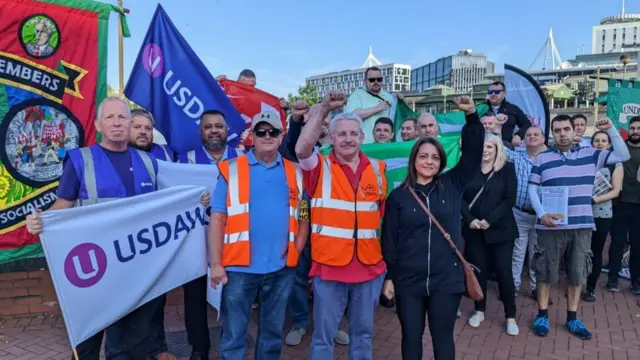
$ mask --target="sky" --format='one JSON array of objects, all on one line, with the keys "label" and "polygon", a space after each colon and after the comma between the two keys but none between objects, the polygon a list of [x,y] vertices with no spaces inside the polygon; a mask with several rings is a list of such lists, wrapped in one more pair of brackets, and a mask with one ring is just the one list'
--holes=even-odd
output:
[{"label": "sky", "polygon": [[[334,71],[359,68],[367,56],[371,44],[375,56],[384,63],[410,64],[414,68],[465,49],[487,54],[496,64],[496,72],[502,72],[504,62],[527,70],[543,45],[552,26],[557,48],[563,60],[571,59],[583,51],[590,54],[592,28],[604,17],[621,13],[621,0],[598,1],[598,6],[588,6],[584,0],[492,0],[488,1],[468,0],[367,0],[325,0],[321,1],[291,0],[124,0],[124,6],[131,10],[127,17],[132,37],[124,39],[124,70],[125,84],[158,3],[162,5],[174,24],[207,67],[213,76],[224,74],[234,80],[243,68],[255,70],[258,87],[275,95],[286,97],[288,93],[295,93],[306,77]],[[108,83],[118,89],[118,57],[117,18],[113,12],[110,22]],[[626,13],[640,12],[640,0],[627,0]],[[533,68],[542,68],[541,59]],[[105,0],[114,4],[117,0]]]}]

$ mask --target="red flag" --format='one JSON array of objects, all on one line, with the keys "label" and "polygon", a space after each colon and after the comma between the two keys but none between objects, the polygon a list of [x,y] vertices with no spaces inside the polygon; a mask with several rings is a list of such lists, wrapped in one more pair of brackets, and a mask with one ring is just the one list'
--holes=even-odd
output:
[{"label": "red flag", "polygon": [[[253,117],[260,112],[270,110],[279,113],[283,125],[283,129],[286,130],[286,112],[280,107],[279,98],[248,84],[244,84],[231,80],[225,79],[218,82],[233,104],[244,119],[248,129],[250,128]],[[242,145],[251,146],[251,141],[248,136]]]}]

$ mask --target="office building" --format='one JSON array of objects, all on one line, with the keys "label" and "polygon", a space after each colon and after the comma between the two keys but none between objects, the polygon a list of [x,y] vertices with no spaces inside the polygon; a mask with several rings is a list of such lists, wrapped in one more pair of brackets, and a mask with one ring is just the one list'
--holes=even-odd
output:
[{"label": "office building", "polygon": [[623,1],[622,13],[619,15],[606,17],[600,21],[600,25],[593,26],[592,33],[592,54],[598,54],[634,51],[640,50],[640,34],[638,34],[640,30],[640,14],[625,14],[624,5]]},{"label": "office building", "polygon": [[420,93],[437,85],[444,85],[452,88],[458,93],[465,93],[470,91],[472,85],[482,81],[487,73],[494,73],[494,64],[488,60],[486,55],[479,53],[473,53],[472,50],[462,50],[456,54],[441,58],[431,63],[422,66],[411,71],[411,90]]},{"label": "office building", "polygon": [[411,67],[408,65],[392,63],[388,64],[383,64],[374,56],[370,47],[368,56],[360,68],[314,76],[305,79],[306,84],[315,87],[320,97],[324,97],[330,90],[336,90],[341,91],[349,95],[356,90],[365,87],[365,82],[364,73],[367,68],[375,66],[381,69],[383,77],[383,90],[390,92],[395,92],[406,91],[410,89],[410,79]]}]

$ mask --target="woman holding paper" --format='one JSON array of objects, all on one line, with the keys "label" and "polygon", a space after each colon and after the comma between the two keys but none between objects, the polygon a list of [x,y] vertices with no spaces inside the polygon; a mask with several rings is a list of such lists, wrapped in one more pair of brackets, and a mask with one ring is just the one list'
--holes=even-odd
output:
[{"label": "woman holding paper", "polygon": [[[602,254],[606,240],[612,225],[612,200],[618,197],[621,189],[624,174],[621,162],[614,165],[609,165],[600,169],[596,175],[592,198],[592,208],[596,229],[592,233],[591,243],[592,259],[593,268],[591,273],[587,279],[586,291],[582,296],[582,300],[586,302],[593,302],[596,300],[595,291],[596,285],[601,271],[602,263]],[[606,131],[598,131],[592,136],[591,146],[600,150],[608,150],[611,146],[610,138]]]},{"label": "woman holding paper", "polygon": [[[488,276],[495,270],[499,287],[500,298],[504,305],[506,321],[506,334],[513,336],[518,335],[519,329],[515,319],[516,310],[515,297],[515,286],[513,281],[512,262],[513,250],[518,231],[512,209],[515,203],[517,188],[515,166],[506,159],[503,142],[499,135],[489,132],[485,138],[480,172],[476,173],[474,179],[469,185],[463,195],[461,211],[463,218],[462,234],[465,240],[465,253],[468,260],[479,268],[478,280],[484,293],[486,292]],[[486,307],[486,296],[483,300],[475,302],[475,311],[468,321],[469,326],[476,328],[484,321],[484,314]]]}]

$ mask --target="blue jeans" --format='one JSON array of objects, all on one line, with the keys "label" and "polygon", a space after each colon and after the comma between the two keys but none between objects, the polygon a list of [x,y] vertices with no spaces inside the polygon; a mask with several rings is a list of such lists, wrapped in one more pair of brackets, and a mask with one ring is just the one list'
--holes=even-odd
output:
[{"label": "blue jeans", "polygon": [[349,334],[350,340],[348,354],[349,360],[372,360],[372,342],[375,310],[378,304],[384,280],[385,274],[381,274],[378,278],[362,283],[351,284],[332,281],[324,281],[317,276],[313,278],[314,304],[314,331],[312,336],[310,360],[317,360],[334,359],[334,338],[348,302],[347,316],[349,324]]},{"label": "blue jeans", "polygon": [[254,354],[255,360],[263,360],[280,359],[281,353],[283,333],[287,304],[293,284],[296,270],[292,268],[284,268],[276,272],[265,274],[255,274],[227,271],[228,283],[223,287],[221,305],[222,329],[220,351],[221,360],[244,360],[246,352],[246,339],[253,301],[259,293],[260,305],[258,309],[259,315],[256,348]]},{"label": "blue jeans", "polygon": [[296,269],[295,280],[291,293],[288,300],[288,310],[292,320],[292,328],[307,328],[309,324],[309,311],[308,276],[311,266],[310,245],[308,240],[299,257],[298,265]]},{"label": "blue jeans", "polygon": [[[135,326],[146,329],[146,339],[145,344],[147,351],[148,357],[154,357],[159,353],[167,351],[167,346],[164,335],[164,306],[166,303],[166,294],[158,297],[141,306],[139,309],[145,309],[146,315],[142,316],[139,321],[145,321],[149,323],[144,326]],[[119,321],[106,328],[105,353],[106,360],[126,360],[125,347],[125,340],[124,336],[131,336],[123,332],[122,323]],[[158,319],[157,311],[162,311],[162,317]],[[158,321],[160,321],[158,330]]]}]

